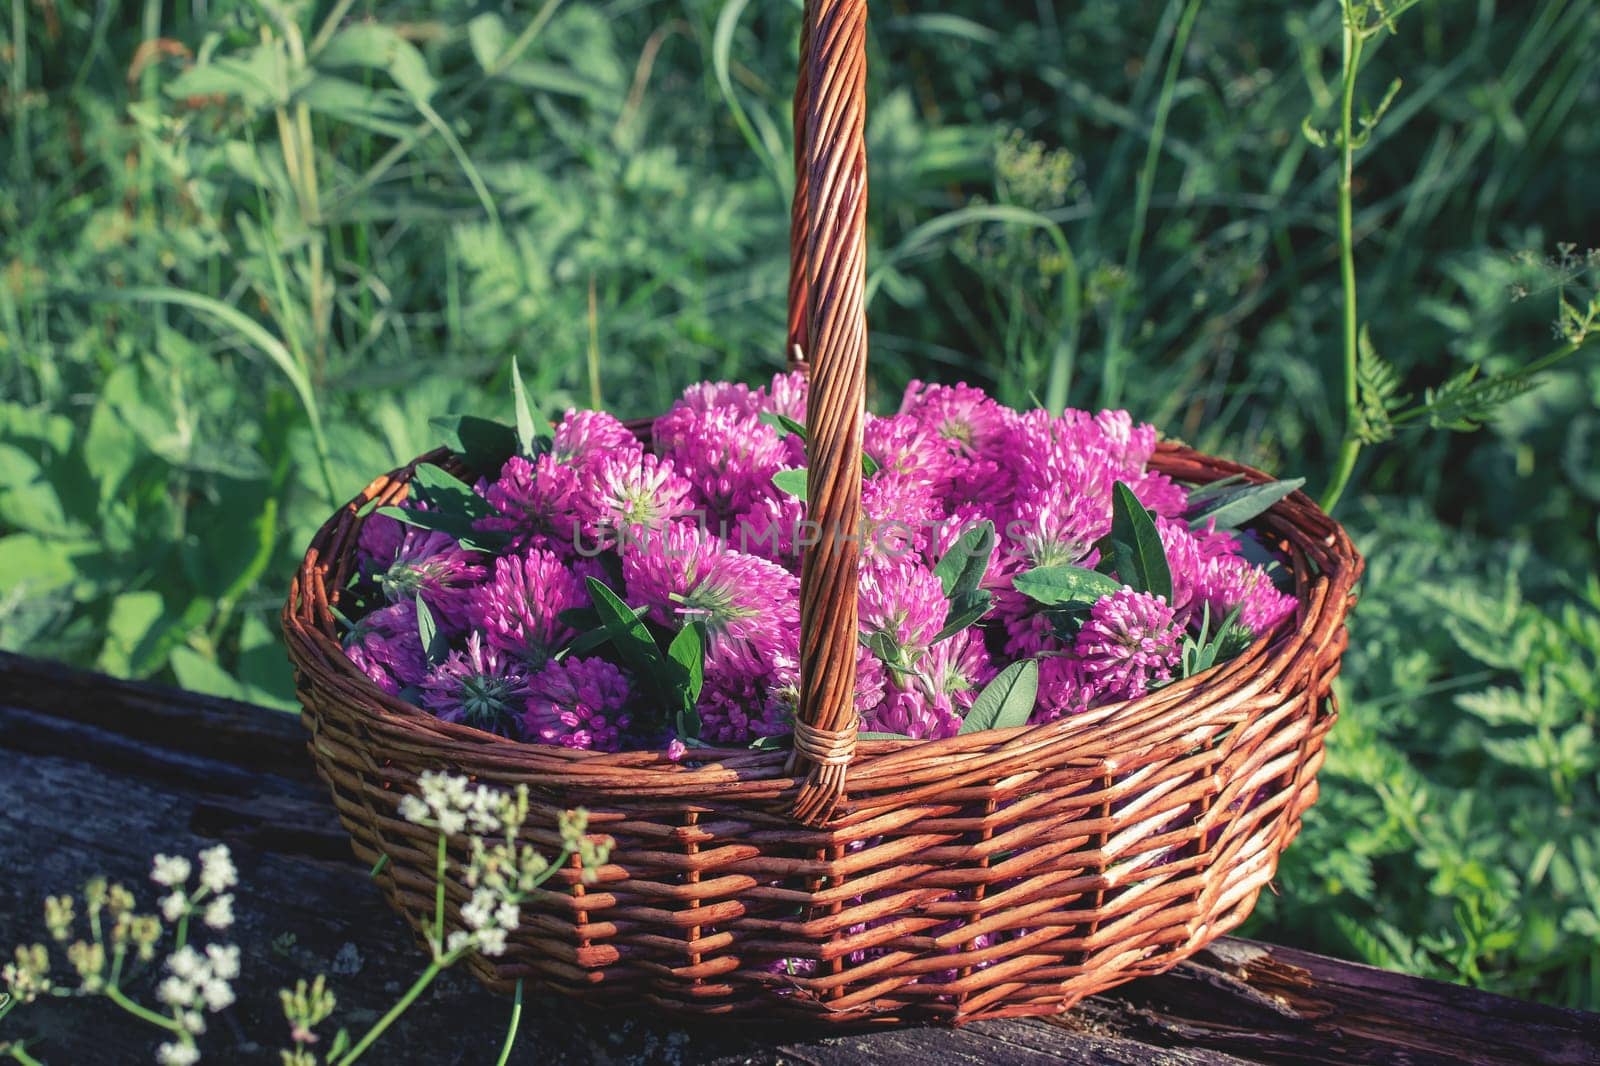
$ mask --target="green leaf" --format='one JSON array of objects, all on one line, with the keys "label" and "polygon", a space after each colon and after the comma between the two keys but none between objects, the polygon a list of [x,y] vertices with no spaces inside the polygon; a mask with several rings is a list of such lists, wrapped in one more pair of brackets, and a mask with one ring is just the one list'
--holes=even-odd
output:
[{"label": "green leaf", "polygon": [[992,728],[1008,728],[1026,724],[1033,711],[1037,696],[1039,668],[1037,660],[1028,659],[1009,666],[993,679],[976,698],[964,719],[959,734],[965,734]]},{"label": "green leaf", "polygon": [[858,739],[865,740],[894,740],[913,739],[909,735],[895,732],[871,731],[858,731]]},{"label": "green leaf", "polygon": [[1013,585],[1017,591],[1048,607],[1091,606],[1105,596],[1115,592],[1121,587],[1121,583],[1105,574],[1085,568],[1072,566],[1037,567],[1013,576]]},{"label": "green leaf", "polygon": [[947,598],[953,601],[976,591],[989,563],[996,543],[995,528],[992,522],[986,520],[964,532],[936,564],[935,571]]},{"label": "green leaf", "polygon": [[1191,513],[1189,524],[1191,529],[1199,529],[1214,519],[1217,529],[1234,529],[1253,519],[1305,484],[1305,478],[1295,478],[1236,487],[1216,494],[1201,511]]},{"label": "green leaf", "polygon": [[600,580],[592,577],[586,579],[592,601],[611,642],[624,662],[642,685],[652,690],[653,698],[660,702],[669,702],[672,695],[671,686],[665,683],[669,677],[667,663],[641,617]]},{"label": "green leaf", "polygon": [[1120,481],[1115,483],[1113,493],[1113,522],[1111,534],[1100,542],[1103,573],[1108,567],[1122,582],[1138,591],[1147,592],[1170,600],[1172,592],[1171,573],[1153,516],[1140,502],[1128,486]]},{"label": "green leaf", "polygon": [[[614,635],[612,629],[600,621],[598,613],[591,608],[565,610],[558,615],[565,625],[579,632],[555,657],[559,659],[584,654],[610,641]],[[643,620],[650,610],[646,605],[630,609],[634,619]]]},{"label": "green leaf", "polygon": [[1195,510],[1214,498],[1224,494],[1227,489],[1245,482],[1244,474],[1236,474],[1192,488],[1187,495],[1187,509],[1191,511]]},{"label": "green leaf", "polygon": [[807,468],[797,468],[778,472],[772,476],[772,482],[778,489],[803,501],[807,501]]},{"label": "green leaf", "polygon": [[437,512],[474,520],[490,516],[493,512],[491,505],[467,484],[438,466],[431,464],[419,464],[414,470],[410,483],[413,494],[419,501],[427,504]]},{"label": "green leaf", "polygon": [[487,476],[495,474],[511,456],[518,453],[520,439],[516,429],[499,422],[471,415],[464,415],[447,418],[433,418],[429,423],[445,432],[444,444],[460,455],[472,470]]},{"label": "green leaf", "polygon": [[513,357],[511,363],[511,375],[517,440],[522,454],[530,458],[539,453],[537,426],[537,419],[524,387],[517,359]]},{"label": "green leaf", "polygon": [[504,532],[475,530],[470,519],[456,515],[387,505],[377,508],[374,513],[388,517],[420,529],[443,532],[455,538],[463,549],[494,553],[504,547],[510,540]]},{"label": "green leaf", "polygon": [[355,67],[381,70],[387,73],[398,87],[415,103],[426,103],[438,88],[438,83],[429,70],[420,50],[391,26],[377,21],[356,21],[339,30],[315,57],[316,65],[326,68]]},{"label": "green leaf", "polygon": [[679,706],[677,714],[677,732],[681,739],[699,739],[701,722],[696,706],[703,684],[706,631],[703,621],[694,621],[684,627],[673,640],[668,649],[668,658],[677,668],[673,679]]},{"label": "green leaf", "polygon": [[799,436],[802,440],[806,439],[807,434],[805,426],[796,420],[782,413],[769,411],[758,414],[758,421],[779,430],[781,437],[787,434],[793,434]]},{"label": "green leaf", "polygon": [[932,643],[937,643],[952,636],[981,619],[989,610],[994,602],[992,594],[984,590],[974,590],[950,600],[945,622],[933,638]]},{"label": "green leaf", "polygon": [[449,652],[448,642],[438,628],[434,615],[419,592],[415,598],[415,603],[419,637],[429,665],[436,666],[444,662]]}]

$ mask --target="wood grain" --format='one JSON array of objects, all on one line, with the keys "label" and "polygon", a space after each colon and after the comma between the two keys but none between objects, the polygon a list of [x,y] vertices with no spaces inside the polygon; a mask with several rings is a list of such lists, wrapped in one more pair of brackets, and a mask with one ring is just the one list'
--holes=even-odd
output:
[{"label": "wood grain", "polygon": [[[0,946],[42,936],[42,896],[73,888],[95,872],[123,879],[153,901],[146,874],[154,851],[193,852],[219,840],[233,847],[245,884],[236,932],[247,959],[240,1004],[212,1027],[209,1062],[273,1063],[284,1033],[274,990],[298,976],[328,971],[347,1023],[371,1024],[423,965],[421,952],[360,867],[305,754],[305,733],[291,715],[155,686],[120,681],[0,652],[0,870]],[[554,1000],[530,999],[516,1063],[921,1064],[1530,1063],[1600,1063],[1600,1016],[1533,1004],[1227,937],[1167,974],[1143,979],[1087,1001],[1061,1019],[980,1022],[959,1030],[911,1027],[839,1036],[759,1023],[681,1024],[632,1010],[601,1011]],[[493,1061],[510,1007],[461,975],[448,975],[379,1046],[383,1062],[436,1065]],[[151,1031],[95,1004],[50,1003],[15,1012],[5,1021],[0,1038],[38,1037],[37,1051],[48,1063],[95,1065],[150,1061]]]}]

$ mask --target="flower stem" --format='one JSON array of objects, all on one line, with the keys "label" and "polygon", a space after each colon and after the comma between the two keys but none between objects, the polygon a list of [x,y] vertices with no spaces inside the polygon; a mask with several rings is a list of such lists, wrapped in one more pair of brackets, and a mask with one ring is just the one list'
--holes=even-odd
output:
[{"label": "flower stem", "polygon": [[330,1066],[348,1066],[359,1058],[412,1004],[443,970],[457,961],[468,948],[464,947],[431,962],[407,991],[391,1008],[347,1053]]},{"label": "flower stem", "polygon": [[32,1056],[20,1045],[9,1045],[6,1049],[15,1060],[25,1066],[45,1066],[42,1062]]},{"label": "flower stem", "polygon": [[516,986],[513,1007],[508,1029],[501,1053],[497,1061],[497,1066],[507,1066],[517,1036],[523,1005],[523,979],[518,979]]},{"label": "flower stem", "polygon": [[184,1032],[183,1028],[177,1020],[157,1013],[131,1000],[116,986],[108,985],[105,994],[109,999],[127,1012],[143,1021],[171,1032]]},{"label": "flower stem", "polygon": [[438,839],[436,866],[436,898],[434,944],[434,952],[437,957],[444,952],[445,879],[447,856],[447,838],[442,831]]},{"label": "flower stem", "polygon": [[1343,66],[1340,125],[1341,167],[1338,184],[1338,220],[1341,282],[1343,301],[1343,355],[1345,426],[1332,483],[1320,501],[1324,511],[1332,512],[1347,487],[1361,447],[1357,432],[1359,399],[1357,377],[1359,327],[1353,245],[1353,176],[1355,147],[1353,141],[1353,105],[1364,39],[1345,0],[1343,7],[1342,56]]},{"label": "flower stem", "polygon": [[[8,996],[4,1002],[0,1002],[0,1020],[3,1020],[17,1005],[19,1000],[14,997]],[[519,983],[519,998],[520,996],[520,981]]]}]

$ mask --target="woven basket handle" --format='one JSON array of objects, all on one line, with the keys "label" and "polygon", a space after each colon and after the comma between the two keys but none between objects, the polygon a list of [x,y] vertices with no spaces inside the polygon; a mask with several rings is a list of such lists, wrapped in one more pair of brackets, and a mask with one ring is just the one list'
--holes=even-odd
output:
[{"label": "woven basket handle", "polygon": [[843,792],[846,769],[854,753],[858,721],[854,706],[858,623],[857,602],[866,354],[864,306],[865,212],[867,185],[864,133],[866,0],[806,0],[795,103],[796,183],[792,207],[789,354],[791,365],[810,365],[807,416],[807,492],[810,541],[802,557],[800,597],[801,638],[800,695],[789,772],[806,774],[793,806],[795,819],[813,826],[828,819]]}]

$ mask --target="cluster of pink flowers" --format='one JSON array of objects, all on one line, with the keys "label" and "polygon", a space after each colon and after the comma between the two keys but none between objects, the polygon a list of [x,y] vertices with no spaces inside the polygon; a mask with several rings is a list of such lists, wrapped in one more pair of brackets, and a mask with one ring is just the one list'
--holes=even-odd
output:
[{"label": "cluster of pink flowers", "polygon": [[[456,538],[375,514],[361,528],[359,592],[369,608],[344,636],[350,659],[383,690],[412,699],[441,717],[526,740],[596,750],[744,744],[790,731],[798,686],[798,577],[805,536],[803,503],[774,483],[774,475],[804,466],[804,440],[784,425],[805,420],[805,379],[783,373],[761,389],[720,382],[692,387],[654,427],[649,447],[607,413],[570,411],[536,456],[517,455],[474,487],[485,505],[474,527],[505,545],[494,555],[464,547]],[[1188,490],[1148,467],[1157,433],[1119,411],[1015,412],[972,387],[911,384],[896,415],[866,418],[865,451],[875,466],[864,481],[857,705],[864,729],[929,739],[953,735],[984,686],[1009,662],[1039,660],[1036,723],[1139,696],[1175,677],[1185,637],[1231,614],[1254,635],[1265,633],[1294,611],[1294,601],[1241,553],[1240,535],[1186,522]],[[1058,613],[1014,588],[1015,576],[1040,567],[1097,567],[1097,543],[1112,530],[1114,485],[1127,485],[1153,516],[1173,574],[1170,599],[1122,586],[1064,629]],[[593,626],[587,578],[602,581],[640,615],[663,648],[690,621],[704,626],[704,682],[698,699],[699,737],[681,738],[610,644],[574,639]],[[950,601],[934,567],[966,530],[992,522],[996,542],[977,587],[992,596],[992,607],[974,624],[946,633]],[[432,650],[419,638],[418,600],[431,616]]]}]

